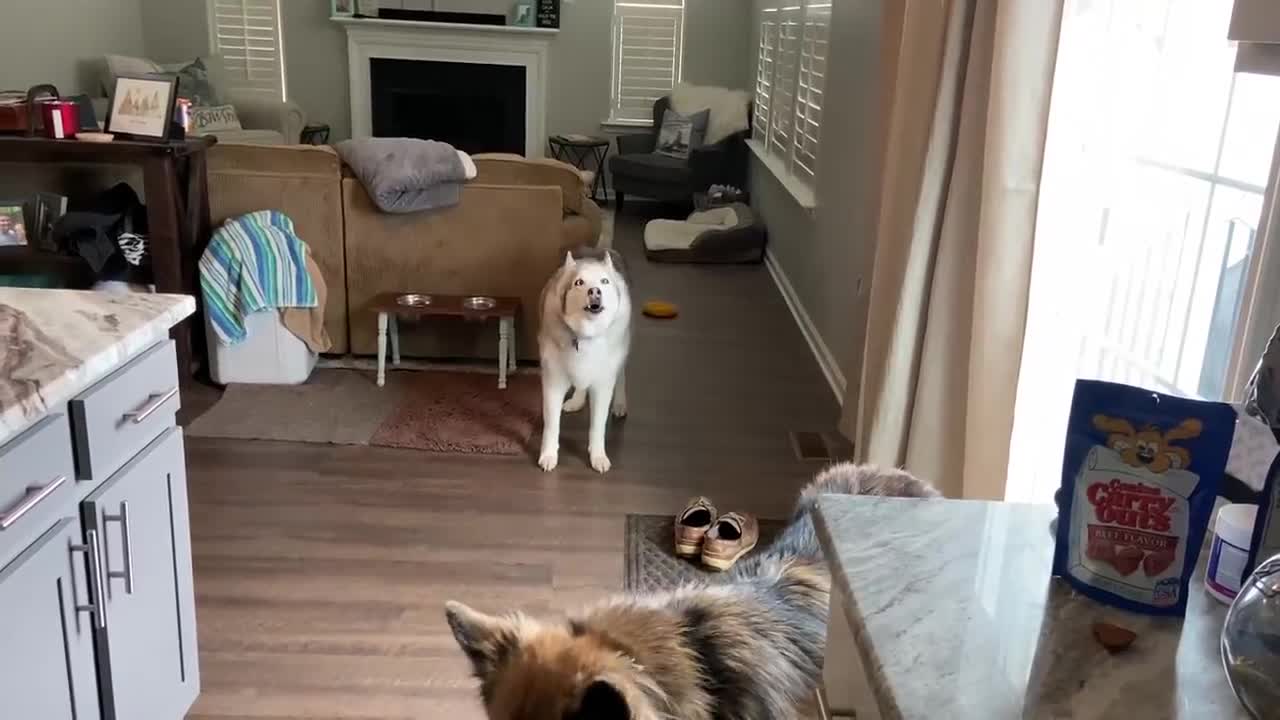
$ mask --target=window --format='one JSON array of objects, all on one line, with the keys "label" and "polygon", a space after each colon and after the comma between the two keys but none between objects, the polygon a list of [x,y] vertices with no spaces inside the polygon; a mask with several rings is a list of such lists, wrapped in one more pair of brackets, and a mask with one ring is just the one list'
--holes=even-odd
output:
[{"label": "window", "polygon": [[1226,39],[1232,0],[1066,0],[1055,74],[1036,224],[1029,303],[1014,417],[1006,500],[1046,502],[1058,486],[1065,429],[1075,377],[1127,383],[1177,395],[1229,400],[1240,390],[1229,383],[1246,295],[1246,280],[1270,242],[1259,229],[1280,116],[1280,77],[1234,73],[1236,46]]},{"label": "window", "polygon": [[646,2],[615,2],[613,30],[613,62],[610,122],[621,124],[649,124],[652,119],[654,101],[669,93],[680,80],[683,44],[683,0],[650,0]]},{"label": "window", "polygon": [[752,148],[783,182],[797,181],[807,189],[803,194],[809,197],[816,173],[828,49],[831,2],[806,2],[802,4],[764,8],[761,13],[755,89]]},{"label": "window", "polygon": [[230,84],[237,89],[249,90],[276,98],[285,99],[285,85],[279,0],[209,0],[212,47],[222,57]]}]

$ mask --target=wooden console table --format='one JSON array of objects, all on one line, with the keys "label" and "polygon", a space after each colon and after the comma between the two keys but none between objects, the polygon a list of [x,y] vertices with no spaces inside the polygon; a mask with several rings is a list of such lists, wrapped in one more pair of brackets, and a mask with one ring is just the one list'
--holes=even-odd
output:
[{"label": "wooden console table", "polygon": [[[28,137],[0,136],[0,163],[50,163],[74,165],[129,165],[141,168],[144,181],[143,195],[147,210],[149,247],[151,252],[154,281],[157,292],[192,294],[200,305],[197,262],[209,240],[211,225],[206,168],[206,151],[217,142],[212,136],[165,143],[117,140],[109,143],[96,143]],[[202,313],[198,312],[171,330],[176,345],[180,371],[185,377],[192,373],[193,339],[202,346],[200,328]],[[10,265],[16,256],[9,254]]]}]

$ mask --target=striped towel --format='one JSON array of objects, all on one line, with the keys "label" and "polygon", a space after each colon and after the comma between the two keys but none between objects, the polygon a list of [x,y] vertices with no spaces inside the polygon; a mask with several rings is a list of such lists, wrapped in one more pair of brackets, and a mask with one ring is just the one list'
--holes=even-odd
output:
[{"label": "striped towel", "polygon": [[249,314],[266,309],[286,307],[315,307],[318,303],[316,289],[308,273],[306,264],[307,246],[295,233],[292,221],[279,211],[258,211],[231,219],[214,232],[209,245],[199,262],[202,292],[207,316],[221,344],[234,345],[246,337],[244,320]]}]

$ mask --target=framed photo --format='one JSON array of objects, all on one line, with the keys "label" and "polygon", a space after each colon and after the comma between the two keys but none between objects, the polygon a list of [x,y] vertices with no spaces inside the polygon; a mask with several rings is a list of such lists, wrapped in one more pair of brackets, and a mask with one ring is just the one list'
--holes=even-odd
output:
[{"label": "framed photo", "polygon": [[0,201],[0,247],[13,246],[26,246],[28,242],[24,219],[23,204],[19,202]]},{"label": "framed photo", "polygon": [[510,13],[509,19],[512,26],[525,27],[533,27],[535,24],[535,15],[534,0],[518,0],[513,6]]},{"label": "framed photo", "polygon": [[355,12],[355,0],[331,0],[331,16],[349,17],[353,16]]},{"label": "framed photo", "polygon": [[177,78],[152,75],[123,75],[116,78],[114,91],[109,105],[105,126],[107,132],[134,139],[163,141],[168,139],[176,100]]}]

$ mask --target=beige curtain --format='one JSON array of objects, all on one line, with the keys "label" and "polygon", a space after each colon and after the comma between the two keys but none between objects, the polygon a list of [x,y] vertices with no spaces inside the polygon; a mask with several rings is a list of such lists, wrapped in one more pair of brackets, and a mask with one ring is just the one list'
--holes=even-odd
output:
[{"label": "beige curtain", "polygon": [[886,15],[880,206],[861,379],[856,396],[849,397],[842,422],[863,460],[906,468],[935,482],[948,496],[1002,499],[1027,302],[1038,188],[1063,0],[904,0]]}]

